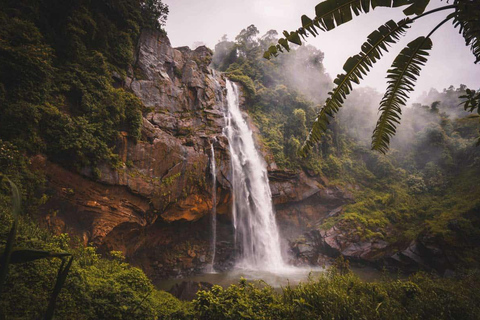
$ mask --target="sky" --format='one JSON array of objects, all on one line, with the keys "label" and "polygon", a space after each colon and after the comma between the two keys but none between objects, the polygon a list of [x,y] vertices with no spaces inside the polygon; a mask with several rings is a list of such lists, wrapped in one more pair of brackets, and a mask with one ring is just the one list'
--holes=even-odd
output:
[{"label": "sky", "polygon": [[[225,33],[231,41],[243,29],[254,23],[262,35],[273,28],[281,34],[283,30],[293,31],[301,26],[300,18],[303,13],[312,18],[315,14],[315,6],[321,0],[163,0],[170,8],[166,29],[168,35],[173,46],[191,46],[196,42],[202,42],[212,49]],[[480,89],[480,64],[474,65],[475,58],[461,36],[451,23],[447,22],[432,35],[433,46],[427,65],[423,68],[410,102],[414,102],[422,93],[433,87],[440,91],[452,85],[457,87],[462,83],[473,89]],[[377,8],[372,12],[355,17],[349,22],[328,32],[322,32],[317,38],[309,37],[307,43],[316,47],[325,53],[324,66],[332,78],[343,71],[343,65],[349,56],[357,54],[370,33],[390,19],[397,21],[405,17],[401,9]],[[384,92],[387,86],[385,77],[388,69],[398,53],[411,41],[421,35],[426,35],[451,11],[444,11],[429,15],[416,21],[401,40],[390,48],[388,53],[376,64],[371,72],[360,85],[377,88],[380,92]],[[444,5],[446,1],[432,0],[427,10]]]}]

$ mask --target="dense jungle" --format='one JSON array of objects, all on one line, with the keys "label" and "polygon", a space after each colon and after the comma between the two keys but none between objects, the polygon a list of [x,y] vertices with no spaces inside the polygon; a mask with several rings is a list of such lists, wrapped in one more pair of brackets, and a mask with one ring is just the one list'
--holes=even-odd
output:
[{"label": "dense jungle", "polygon": [[[223,36],[212,49],[204,45],[173,48],[165,28],[171,8],[160,0],[0,0],[0,319],[480,319],[480,121],[480,89],[458,84],[426,92],[416,101],[397,100],[400,111],[387,116],[396,124],[376,142],[382,146],[376,149],[371,136],[379,135],[378,110],[393,89],[384,93],[375,88],[343,84],[328,73],[321,48],[302,43],[296,32],[261,31],[248,22],[233,39]],[[301,37],[307,28],[331,29],[377,6],[392,7],[409,6],[412,15],[421,16],[429,1],[361,1],[348,1],[348,13],[334,7],[331,20],[322,10],[313,21],[302,18]],[[478,63],[480,25],[478,0],[465,0],[448,3],[452,6],[474,56]],[[344,67],[352,82],[358,82],[381,54],[364,53],[371,61],[359,71]],[[418,73],[403,84],[406,94]],[[194,280],[200,275],[218,275],[206,280]],[[229,274],[229,283],[214,280]]]}]

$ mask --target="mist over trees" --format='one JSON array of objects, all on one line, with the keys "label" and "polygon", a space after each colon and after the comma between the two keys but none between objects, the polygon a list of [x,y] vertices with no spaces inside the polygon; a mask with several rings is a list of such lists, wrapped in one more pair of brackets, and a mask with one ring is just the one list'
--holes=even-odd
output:
[{"label": "mist over trees", "polygon": [[234,41],[229,41],[226,35],[221,38],[215,47],[212,66],[221,71],[230,72],[241,69],[243,73],[264,86],[270,88],[282,84],[296,90],[315,103],[319,103],[326,98],[328,91],[331,87],[331,78],[325,71],[323,64],[324,53],[312,46],[294,48],[291,52],[282,56],[275,60],[269,61],[262,58],[264,50],[278,40],[278,32],[274,30],[269,30],[263,36],[253,24],[244,29],[236,36]]},{"label": "mist over trees", "polygon": [[295,48],[290,53],[271,61],[262,58],[263,51],[278,39],[278,33],[274,30],[270,30],[262,36],[254,25],[250,25],[239,33],[232,42],[225,36],[220,39],[215,48],[212,65],[215,69],[225,72],[229,78],[242,84],[249,100],[250,110],[252,116],[262,130],[264,145],[272,151],[276,165],[283,167],[298,167],[298,160],[296,154],[301,142],[306,138],[308,122],[315,114],[315,105],[325,99],[327,93],[331,86],[331,80],[323,65],[323,52],[311,46]]},{"label": "mist over trees", "polygon": [[[336,87],[329,93],[329,97],[315,118],[311,130],[300,151],[303,156],[307,155],[315,144],[321,141],[321,137],[327,130],[331,120],[344,104],[347,97],[352,91],[353,85],[359,83],[368,74],[375,63],[382,58],[383,54],[404,35],[415,21],[431,14],[442,12],[444,17],[427,35],[418,37],[412,41],[400,52],[387,72],[388,86],[379,106],[380,115],[372,135],[372,149],[383,153],[387,152],[392,138],[395,134],[402,115],[402,109],[406,104],[422,68],[426,63],[433,44],[431,38],[432,34],[447,22],[452,21],[454,27],[458,29],[475,58],[475,63],[480,62],[480,36],[478,22],[478,16],[480,12],[480,5],[478,1],[464,0],[455,0],[452,4],[425,11],[430,1],[348,1],[325,0],[316,5],[314,19],[302,14],[301,20],[302,26],[293,32],[283,31],[284,37],[279,39],[277,44],[270,46],[263,54],[267,60],[289,50],[291,45],[302,45],[302,40],[310,35],[316,37],[322,32],[326,32],[352,20],[354,15],[366,14],[378,7],[396,8],[406,6],[403,12],[407,17],[397,22],[390,20],[372,32],[362,46],[359,53],[348,58],[343,67],[345,72],[338,75],[334,81]],[[472,112],[480,110],[480,93],[473,90],[465,90],[464,101],[464,109]]]},{"label": "mist over trees", "polygon": [[[459,262],[470,264],[463,258],[475,255],[472,243],[478,243],[480,231],[476,225],[480,191],[477,177],[480,166],[480,149],[475,147],[479,120],[452,110],[458,110],[458,96],[467,92],[464,86],[447,88],[442,92],[432,91],[418,103],[403,108],[401,125],[391,143],[391,149],[386,155],[370,150],[371,137],[377,121],[378,107],[382,94],[371,88],[357,88],[352,91],[345,105],[331,121],[320,141],[305,158],[299,157],[297,151],[303,142],[314,119],[331,88],[328,75],[322,64],[323,54],[319,49],[293,46],[291,51],[271,60],[261,59],[259,51],[278,36],[273,30],[260,37],[254,25],[242,31],[233,42],[225,37],[217,44],[213,61],[215,66],[233,80],[242,84],[247,95],[248,112],[260,131],[261,145],[272,158],[266,161],[282,169],[303,172],[327,185],[340,185],[352,188],[357,202],[345,207],[343,213],[329,218],[322,222],[320,229],[335,228],[342,231],[350,241],[384,241],[390,245],[400,247],[419,239],[432,239],[445,245]],[[470,234],[469,239],[464,238],[461,234]]]}]

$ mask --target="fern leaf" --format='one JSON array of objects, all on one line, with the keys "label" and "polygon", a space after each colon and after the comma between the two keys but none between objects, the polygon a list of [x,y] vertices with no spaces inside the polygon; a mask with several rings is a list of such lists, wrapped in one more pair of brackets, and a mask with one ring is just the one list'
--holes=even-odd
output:
[{"label": "fern leaf", "polygon": [[19,264],[33,261],[41,259],[56,258],[60,258],[70,256],[72,255],[68,253],[58,253],[41,250],[30,249],[20,248],[15,248],[11,253],[11,264]]},{"label": "fern leaf", "polygon": [[409,43],[397,56],[387,74],[388,84],[387,90],[380,103],[379,110],[381,114],[374,130],[372,140],[372,149],[385,153],[388,151],[390,140],[396,131],[396,127],[399,122],[401,115],[401,107],[404,106],[408,98],[408,93],[414,89],[415,82],[420,73],[422,66],[424,66],[427,60],[428,52],[432,47],[432,41],[428,38],[422,36]]},{"label": "fern leaf", "polygon": [[466,46],[470,46],[471,51],[475,57],[475,63],[480,62],[480,19],[479,21],[480,13],[480,6],[474,1],[462,1],[458,2],[456,11],[454,15],[454,19],[453,23],[455,27],[459,27],[459,31],[465,39]]},{"label": "fern leaf", "polygon": [[414,0],[411,5],[403,11],[405,15],[409,16],[412,15],[421,15],[425,10],[430,0]]},{"label": "fern leaf", "polygon": [[58,271],[57,276],[56,282],[52,293],[50,299],[44,319],[49,320],[53,319],[55,311],[56,305],[56,301],[66,280],[74,258],[70,257],[69,261],[66,263],[64,259],[62,259],[62,263]]},{"label": "fern leaf", "polygon": [[[278,55],[278,51],[282,52],[282,47],[288,50],[284,44],[290,42],[301,45],[300,36],[305,38],[309,34],[315,37],[319,34],[318,30],[327,31],[331,30],[343,24],[352,20],[353,16],[357,16],[363,13],[367,13],[378,7],[398,7],[408,5],[410,6],[405,10],[407,15],[414,14],[421,14],[430,0],[326,0],[316,5],[315,10],[316,17],[312,19],[305,15],[301,16],[302,27],[293,32],[284,32],[285,37],[280,39],[276,45],[270,47],[263,55],[267,59]],[[275,51],[272,47],[276,47]]]},{"label": "fern leaf", "polygon": [[7,240],[4,251],[0,255],[0,296],[1,296],[6,277],[7,277],[9,266],[11,262],[13,247],[15,243],[19,217],[21,208],[21,198],[20,193],[18,188],[14,182],[7,178],[12,190],[12,204],[13,202],[12,214],[14,219],[13,224],[7,237]]},{"label": "fern leaf", "polygon": [[323,107],[314,122],[310,133],[299,152],[300,155],[305,156],[310,151],[314,144],[318,142],[323,134],[327,129],[329,122],[329,117],[333,117],[342,105],[346,97],[352,90],[353,83],[359,83],[370,70],[373,64],[377,62],[382,56],[384,52],[388,52],[388,46],[396,42],[405,32],[412,20],[406,18],[397,23],[391,20],[370,34],[367,40],[361,47],[361,52],[347,60],[343,67],[345,73],[337,76],[334,82],[336,86],[330,94]]}]

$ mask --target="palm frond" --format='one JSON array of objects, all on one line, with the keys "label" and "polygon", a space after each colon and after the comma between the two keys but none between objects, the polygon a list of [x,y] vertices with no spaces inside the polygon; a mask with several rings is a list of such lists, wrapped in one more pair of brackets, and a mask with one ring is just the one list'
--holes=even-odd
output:
[{"label": "palm frond", "polygon": [[0,296],[1,296],[3,289],[4,284],[8,273],[9,266],[11,262],[12,251],[15,244],[19,218],[21,207],[21,198],[19,190],[15,183],[8,178],[7,179],[12,189],[12,213],[14,220],[12,226],[8,235],[7,240],[4,251],[0,255]]},{"label": "palm frond", "polygon": [[459,32],[464,37],[466,45],[470,47],[471,51],[475,57],[475,63],[480,62],[480,7],[476,1],[457,1],[457,8],[454,14],[454,19],[453,23],[455,27],[459,27]]},{"label": "palm frond", "polygon": [[305,15],[301,17],[302,26],[295,31],[289,32],[283,31],[284,38],[279,39],[277,44],[272,46],[264,53],[264,57],[269,59],[273,56],[277,56],[279,52],[283,52],[284,49],[290,51],[289,42],[299,45],[303,44],[300,37],[305,38],[310,34],[315,37],[319,34],[319,30],[324,31],[329,31],[343,24],[352,20],[353,16],[357,16],[363,13],[367,13],[377,7],[398,7],[408,5],[410,6],[404,10],[405,15],[419,14],[423,13],[430,0],[327,0],[318,4],[315,8],[316,17],[312,19]]},{"label": "palm frond", "polygon": [[[459,98],[462,99],[466,99],[459,104],[463,105],[465,110],[472,113],[476,111],[478,113],[475,116],[480,118],[480,90],[478,91],[472,90],[467,88],[466,91],[465,95],[460,96]],[[480,146],[480,134],[475,145]]]},{"label": "palm frond", "polygon": [[56,253],[43,250],[30,249],[24,248],[14,248],[11,253],[11,264],[19,264],[33,261],[42,259],[57,258],[61,258],[71,256],[71,254],[66,252]]},{"label": "palm frond", "polygon": [[318,142],[323,134],[327,129],[329,122],[329,117],[333,117],[342,105],[346,97],[352,90],[353,83],[359,83],[370,70],[374,63],[378,61],[382,56],[384,52],[388,52],[388,46],[396,42],[405,33],[411,22],[409,18],[401,20],[397,23],[391,20],[370,34],[366,42],[362,45],[360,53],[348,59],[343,67],[345,73],[338,75],[334,82],[337,86],[333,89],[314,122],[309,135],[298,153],[304,156],[310,151],[314,144]]},{"label": "palm frond", "polygon": [[44,319],[49,320],[53,319],[56,305],[56,301],[66,280],[74,258],[71,256],[67,263],[62,257],[62,263],[58,271],[57,276],[56,282],[52,293],[50,299]]},{"label": "palm frond", "polygon": [[381,114],[373,133],[372,142],[372,149],[385,153],[388,151],[390,140],[396,131],[396,127],[400,120],[401,114],[401,106],[404,106],[408,98],[408,93],[414,89],[415,82],[420,73],[422,66],[424,66],[427,60],[428,52],[432,47],[432,42],[429,37],[422,36],[409,43],[400,53],[396,58],[387,73],[388,85],[387,90],[380,103],[379,110]]}]

